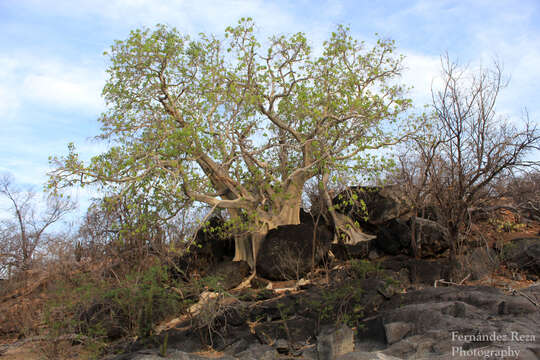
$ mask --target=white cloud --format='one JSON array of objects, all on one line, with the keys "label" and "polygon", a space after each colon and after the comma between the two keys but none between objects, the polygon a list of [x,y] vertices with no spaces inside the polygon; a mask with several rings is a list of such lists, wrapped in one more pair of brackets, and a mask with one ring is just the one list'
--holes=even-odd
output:
[{"label": "white cloud", "polygon": [[59,73],[55,71],[38,74],[29,74],[23,79],[22,90],[25,98],[45,104],[53,107],[75,109],[81,110],[86,109],[92,111],[104,108],[104,104],[100,96],[101,91],[104,81],[98,80],[87,71],[76,70],[76,73]]},{"label": "white cloud", "polygon": [[4,69],[0,73],[0,115],[8,118],[15,118],[14,113],[22,106],[28,106],[32,103],[41,105],[53,111],[74,110],[84,113],[99,113],[104,107],[104,103],[101,97],[101,90],[105,82],[105,70],[95,65],[79,65],[56,59],[43,59],[33,55],[19,54],[11,57],[4,56],[0,58],[0,68]]},{"label": "white cloud", "polygon": [[121,21],[122,25],[130,27],[144,25],[152,26],[159,22],[178,26],[181,30],[221,32],[225,26],[232,25],[242,16],[249,16],[255,18],[258,24],[266,29],[276,29],[285,30],[296,22],[289,10],[289,5],[286,1],[280,4],[261,0],[231,0],[227,1],[213,0],[185,1],[151,0],[105,0],[83,1],[58,0],[53,3],[36,0],[31,0],[24,3],[29,7],[48,13],[70,17],[87,17],[97,16],[108,21]]},{"label": "white cloud", "polygon": [[441,63],[439,57],[425,55],[410,51],[406,51],[404,64],[405,68],[403,72],[402,79],[403,83],[412,87],[410,94],[414,101],[415,106],[418,108],[431,102],[431,92],[432,84],[436,89],[440,75],[440,67]]},{"label": "white cloud", "polygon": [[0,58],[0,117],[5,121],[10,118],[14,117],[16,111],[20,104],[19,100],[14,90],[14,87],[16,83],[16,77],[13,75],[17,66],[15,59],[7,58]]}]

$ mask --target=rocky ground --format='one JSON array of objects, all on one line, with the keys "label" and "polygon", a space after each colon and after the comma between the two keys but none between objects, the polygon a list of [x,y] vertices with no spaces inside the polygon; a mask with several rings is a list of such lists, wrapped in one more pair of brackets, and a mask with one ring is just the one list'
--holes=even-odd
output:
[{"label": "rocky ground", "polygon": [[[227,359],[444,359],[479,359],[488,354],[520,359],[538,359],[540,355],[540,286],[537,276],[538,257],[534,251],[540,238],[517,241],[507,252],[510,259],[530,257],[522,266],[516,279],[512,280],[512,271],[506,270],[506,276],[489,274],[489,268],[471,267],[463,284],[450,284],[443,280],[448,267],[443,260],[414,259],[404,255],[381,257],[371,261],[355,260],[337,263],[327,271],[322,270],[312,280],[271,282],[258,278],[252,278],[248,287],[246,283],[219,295],[209,292],[201,294],[200,301],[192,309],[191,316],[172,320],[162,324],[153,340],[119,344],[117,349],[122,355],[108,355],[107,360],[150,359],[200,359],[210,358]],[[29,342],[20,341],[14,345],[2,347],[3,357],[12,360],[41,358],[28,351]],[[239,279],[232,270],[229,286],[238,285]]]},{"label": "rocky ground", "polygon": [[[438,261],[419,260],[398,256],[379,259],[375,268],[356,262],[339,265],[329,271],[329,285],[325,284],[324,276],[317,282],[308,283],[291,281],[271,284],[261,289],[232,290],[231,297],[224,296],[211,305],[216,308],[216,317],[209,323],[191,319],[179,319],[160,334],[153,349],[142,349],[145,345],[136,343],[123,355],[108,357],[115,360],[141,359],[161,359],[164,352],[170,359],[202,359],[207,358],[236,359],[275,359],[279,358],[320,359],[479,359],[489,355],[493,358],[540,359],[540,284],[531,280],[514,280],[499,276],[489,280],[476,274],[477,280],[467,280],[462,284],[435,283],[444,273],[446,265]],[[537,238],[522,249],[526,251],[540,243]],[[486,286],[495,281],[500,287]],[[210,342],[214,350],[208,353]],[[253,279],[251,284],[258,284],[257,279]],[[487,285],[471,285],[483,282]]]},{"label": "rocky ground", "polygon": [[[157,324],[150,339],[120,339],[111,348],[106,360],[203,359],[481,359],[487,358],[540,359],[540,227],[538,223],[519,224],[507,214],[495,222],[475,223],[454,268],[454,281],[450,282],[450,269],[447,259],[448,245],[441,230],[425,219],[422,255],[414,259],[409,252],[410,227],[397,201],[386,201],[383,197],[374,199],[383,204],[373,208],[387,210],[376,212],[365,225],[377,236],[374,240],[356,245],[332,244],[323,227],[319,241],[322,245],[315,257],[319,269],[309,274],[312,265],[313,224],[308,221],[294,229],[276,230],[269,239],[265,258],[258,258],[257,273],[267,278],[250,276],[248,263],[229,261],[234,250],[215,234],[206,233],[200,242],[204,245],[179,262],[188,270],[182,273],[186,277],[202,274],[219,277],[219,291],[206,290],[198,295],[186,315]],[[47,349],[56,345],[39,338],[41,306],[47,301],[43,297],[50,280],[38,274],[28,283],[0,298],[0,336],[4,337],[0,350],[0,357],[12,360],[48,358]],[[69,345],[65,358],[83,358],[83,351],[75,340],[63,339]],[[283,248],[291,251],[284,256]],[[328,248],[334,254],[328,258]]]}]

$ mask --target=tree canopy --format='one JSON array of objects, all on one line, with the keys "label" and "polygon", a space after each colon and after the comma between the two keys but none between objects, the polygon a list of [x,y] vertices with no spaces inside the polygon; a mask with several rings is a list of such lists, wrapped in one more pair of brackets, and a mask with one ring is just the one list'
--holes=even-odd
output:
[{"label": "tree canopy", "polygon": [[257,40],[255,23],[250,19],[241,19],[236,27],[228,27],[222,37],[202,33],[195,39],[167,26],[132,31],[128,39],[116,42],[106,54],[109,58],[108,79],[103,91],[108,109],[100,118],[102,131],[99,137],[112,143],[109,150],[86,163],[81,160],[72,144],[66,156],[52,158],[58,168],[51,173],[50,186],[55,188],[75,184],[84,185],[96,183],[104,187],[113,187],[126,194],[144,192],[163,213],[174,214],[187,202],[196,201],[227,210],[232,218],[242,218],[254,233],[252,250],[249,240],[237,239],[237,259],[249,260],[258,247],[258,241],[270,229],[283,224],[299,223],[299,211],[304,184],[318,175],[328,177],[337,172],[362,173],[379,164],[371,151],[397,142],[415,125],[405,116],[412,105],[404,87],[398,83],[403,57],[395,55],[394,41],[379,39],[371,46],[354,38],[349,28],[339,25],[319,51],[314,51],[303,33],[273,36],[263,41]]}]

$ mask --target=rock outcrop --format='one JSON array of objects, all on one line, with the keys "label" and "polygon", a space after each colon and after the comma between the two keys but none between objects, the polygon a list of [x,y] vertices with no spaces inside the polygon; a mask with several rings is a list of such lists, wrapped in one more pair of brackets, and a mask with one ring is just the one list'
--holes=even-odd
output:
[{"label": "rock outcrop", "polygon": [[262,243],[257,257],[256,268],[258,275],[271,280],[280,280],[299,279],[311,269],[313,253],[316,264],[327,254],[334,236],[332,231],[325,225],[316,227],[311,223],[303,223],[305,224],[279,226],[278,228],[270,230]]},{"label": "rock outcrop", "polygon": [[537,237],[533,238],[522,238],[513,240],[511,243],[505,245],[503,249],[503,256],[509,267],[526,272],[529,278],[533,280],[538,280],[540,277],[540,238]]}]

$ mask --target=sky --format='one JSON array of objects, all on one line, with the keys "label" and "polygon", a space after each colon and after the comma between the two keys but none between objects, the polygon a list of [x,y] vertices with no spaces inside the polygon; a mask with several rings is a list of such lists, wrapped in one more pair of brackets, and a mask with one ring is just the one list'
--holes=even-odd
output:
[{"label": "sky", "polygon": [[[10,173],[18,184],[40,191],[47,179],[48,156],[66,154],[68,142],[74,142],[80,154],[87,158],[104,150],[104,145],[91,139],[99,133],[98,116],[106,109],[100,93],[106,80],[107,58],[102,54],[117,40],[127,39],[130,31],[142,27],[151,27],[159,23],[170,25],[193,36],[201,32],[221,35],[227,26],[236,24],[240,17],[252,17],[256,22],[260,36],[304,32],[314,46],[320,45],[339,24],[349,25],[354,36],[361,40],[374,41],[379,36],[395,40],[398,52],[406,56],[403,83],[413,86],[410,95],[418,108],[429,102],[432,81],[439,76],[440,56],[445,53],[462,64],[489,66],[497,58],[511,82],[500,96],[497,109],[502,115],[519,119],[526,108],[532,121],[540,122],[540,102],[538,98],[540,79],[540,0],[503,1],[499,0],[393,0],[321,1],[301,0],[293,1],[233,0],[223,1],[189,0],[0,0],[0,173]],[[76,189],[83,210],[91,194]]]}]

